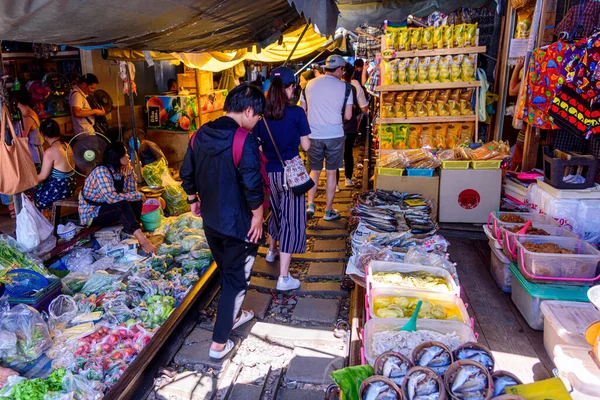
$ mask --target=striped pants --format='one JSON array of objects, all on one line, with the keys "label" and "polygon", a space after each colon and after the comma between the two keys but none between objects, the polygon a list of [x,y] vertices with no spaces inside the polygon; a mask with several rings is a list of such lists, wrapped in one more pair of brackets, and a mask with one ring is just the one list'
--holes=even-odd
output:
[{"label": "striped pants", "polygon": [[292,190],[284,189],[284,172],[269,172],[268,174],[270,181],[271,191],[270,200],[272,212],[268,222],[268,232],[274,240],[279,241],[279,248],[280,252],[294,254],[306,253],[306,212],[305,195],[295,195]]}]

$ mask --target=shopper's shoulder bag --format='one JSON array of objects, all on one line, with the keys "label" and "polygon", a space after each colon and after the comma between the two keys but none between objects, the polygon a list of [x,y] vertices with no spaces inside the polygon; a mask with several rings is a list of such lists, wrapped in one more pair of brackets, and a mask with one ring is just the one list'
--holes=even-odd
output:
[{"label": "shopper's shoulder bag", "polygon": [[[2,105],[1,117],[0,138],[0,193],[10,195],[20,193],[37,185],[37,172],[30,153],[28,145],[28,138],[19,138],[15,133],[7,107]],[[6,130],[7,125],[12,136],[12,143],[7,145]]]},{"label": "shopper's shoulder bag", "polygon": [[309,190],[314,187],[315,184],[308,173],[300,157],[298,156],[284,162],[268,125],[266,118],[262,118],[277,155],[284,169],[284,187],[291,189],[294,193],[299,195],[305,193]]},{"label": "shopper's shoulder bag", "polygon": [[[236,131],[234,135],[232,147],[232,153],[234,164],[238,169],[239,167],[243,153],[243,149],[245,141],[250,132],[240,126]],[[260,163],[261,164],[260,171],[262,178],[264,198],[263,205],[265,216],[270,206],[270,183],[268,175],[266,171],[266,165],[268,161],[262,152],[263,151],[259,151]]]}]

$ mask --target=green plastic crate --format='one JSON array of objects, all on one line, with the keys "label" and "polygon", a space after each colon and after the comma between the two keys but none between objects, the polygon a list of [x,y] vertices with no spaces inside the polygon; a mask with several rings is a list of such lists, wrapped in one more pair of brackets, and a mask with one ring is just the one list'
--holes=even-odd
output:
[{"label": "green plastic crate", "polygon": [[378,167],[378,175],[393,176],[402,176],[404,172],[404,169],[394,168],[390,168]]},{"label": "green plastic crate", "polygon": [[477,161],[473,160],[472,165],[473,169],[485,170],[488,169],[499,169],[501,164],[501,160],[489,160]]},{"label": "green plastic crate", "polygon": [[452,170],[465,170],[469,169],[471,162],[470,160],[444,160],[446,161],[442,161],[442,167],[443,169]]}]

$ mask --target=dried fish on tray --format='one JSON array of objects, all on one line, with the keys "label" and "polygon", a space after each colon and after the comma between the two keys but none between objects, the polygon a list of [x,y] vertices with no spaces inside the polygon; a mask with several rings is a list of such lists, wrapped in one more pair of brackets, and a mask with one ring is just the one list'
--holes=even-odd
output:
[{"label": "dried fish on tray", "polygon": [[410,369],[405,377],[402,388],[405,399],[410,400],[445,400],[447,397],[443,382],[439,376],[430,368],[417,366]]}]

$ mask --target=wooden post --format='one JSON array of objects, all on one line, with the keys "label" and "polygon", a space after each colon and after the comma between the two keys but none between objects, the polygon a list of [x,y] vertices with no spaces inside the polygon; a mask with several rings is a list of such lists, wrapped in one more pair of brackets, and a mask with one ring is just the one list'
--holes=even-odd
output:
[{"label": "wooden post", "polygon": [[200,115],[200,91],[201,93],[200,86],[201,88],[200,82],[199,73],[197,68],[194,68],[195,77],[196,89],[196,110],[197,110],[195,119],[196,121],[196,125],[197,129],[200,128],[200,124],[201,120]]},{"label": "wooden post", "polygon": [[531,127],[531,125],[527,124],[526,131],[521,168],[522,171],[528,171],[536,167],[537,161],[537,157],[539,148],[540,136],[540,129]]}]

